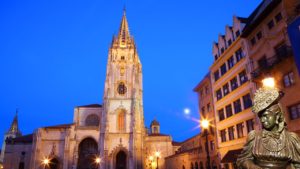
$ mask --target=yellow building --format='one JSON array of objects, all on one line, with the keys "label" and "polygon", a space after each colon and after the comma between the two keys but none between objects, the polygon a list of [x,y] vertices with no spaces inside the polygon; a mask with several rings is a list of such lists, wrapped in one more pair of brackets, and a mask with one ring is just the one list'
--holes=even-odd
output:
[{"label": "yellow building", "polygon": [[251,94],[252,87],[250,81],[250,73],[247,67],[248,59],[247,54],[248,52],[244,40],[240,37],[245,27],[247,19],[234,16],[233,19],[233,23],[232,27],[226,26],[225,31],[225,35],[219,35],[218,42],[213,44],[213,50],[214,62],[210,68],[213,97],[214,110],[216,121],[217,140],[219,156],[221,160],[222,168],[233,168],[235,167],[234,163],[236,159],[236,155],[240,152],[246,140],[247,134],[253,129],[258,128],[256,119],[251,110],[252,105]]}]

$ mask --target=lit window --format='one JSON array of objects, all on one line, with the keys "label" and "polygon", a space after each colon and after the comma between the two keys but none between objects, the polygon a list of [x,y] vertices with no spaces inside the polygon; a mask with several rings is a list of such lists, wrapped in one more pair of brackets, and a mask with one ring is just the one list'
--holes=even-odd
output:
[{"label": "lit window", "polygon": [[289,107],[288,107],[290,118],[291,120],[298,119],[300,118],[300,103]]},{"label": "lit window", "polygon": [[125,111],[123,110],[121,110],[118,115],[117,121],[118,123],[117,122],[118,126],[117,127],[120,132],[126,131],[125,130]]},{"label": "lit window", "polygon": [[284,86],[287,87],[291,86],[295,83],[294,76],[293,72],[288,72],[290,73],[285,74],[283,77]]}]

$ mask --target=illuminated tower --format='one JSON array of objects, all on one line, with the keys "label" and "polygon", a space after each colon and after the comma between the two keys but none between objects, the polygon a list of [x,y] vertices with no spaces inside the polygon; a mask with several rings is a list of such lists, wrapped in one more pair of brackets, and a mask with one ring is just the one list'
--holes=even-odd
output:
[{"label": "illuminated tower", "polygon": [[109,50],[106,75],[104,97],[104,108],[102,116],[100,136],[99,147],[100,155],[105,158],[105,166],[101,167],[108,169],[121,168],[125,166],[129,169],[142,169],[143,136],[145,132],[143,110],[142,87],[142,68],[133,37],[130,36],[125,10],[124,11],[118,35],[113,37],[112,43]]}]

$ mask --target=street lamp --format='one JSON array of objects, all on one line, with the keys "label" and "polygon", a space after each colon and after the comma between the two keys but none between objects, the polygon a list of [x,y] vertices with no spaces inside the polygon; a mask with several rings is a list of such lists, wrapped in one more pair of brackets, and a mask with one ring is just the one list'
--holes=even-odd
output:
[{"label": "street lamp", "polygon": [[210,162],[209,150],[208,141],[208,129],[210,125],[208,120],[207,119],[203,119],[202,121],[201,119],[201,125],[204,130],[204,132],[206,140],[206,145],[205,143],[207,158],[207,169],[211,169]]},{"label": "street lamp", "polygon": [[50,159],[48,158],[46,158],[42,160],[42,164],[44,165],[44,169],[46,169],[46,166],[48,166],[50,162]]},{"label": "street lamp", "polygon": [[262,81],[263,85],[263,87],[270,88],[274,88],[275,86],[275,81],[273,77],[266,77],[268,78],[264,78]]},{"label": "street lamp", "polygon": [[160,156],[160,152],[158,151],[156,151],[155,154],[157,161],[157,165],[156,169],[158,169],[158,161]]},{"label": "street lamp", "polygon": [[96,157],[95,160],[95,162],[98,169],[99,167],[101,162],[101,158],[100,157]]}]

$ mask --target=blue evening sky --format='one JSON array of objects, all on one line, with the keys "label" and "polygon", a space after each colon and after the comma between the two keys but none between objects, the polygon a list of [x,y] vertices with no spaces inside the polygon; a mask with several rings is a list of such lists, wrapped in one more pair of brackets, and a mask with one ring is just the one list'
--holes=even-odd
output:
[{"label": "blue evening sky", "polygon": [[[217,40],[219,33],[225,33],[225,24],[232,25],[233,15],[247,17],[262,0],[216,0],[212,1],[196,0],[86,0],[11,0],[9,1],[0,1],[0,142],[2,145],[2,137],[8,129],[15,114],[15,110],[19,107],[19,122],[21,131],[25,134],[31,133],[39,127],[59,124],[72,123],[73,117],[73,110],[74,106],[98,103],[102,105],[107,57],[112,35],[118,32],[124,4],[126,5],[127,17],[129,23],[130,33],[134,36],[143,68],[144,103],[145,125],[149,126],[150,122],[155,118],[161,123],[161,133],[171,134],[175,141],[182,141],[198,133],[200,129],[195,129],[197,123],[190,119],[194,118],[199,119],[198,100],[197,96],[193,89],[208,71],[213,59],[212,54],[212,43]],[[189,115],[184,115],[184,108],[189,108],[191,111]]]}]

